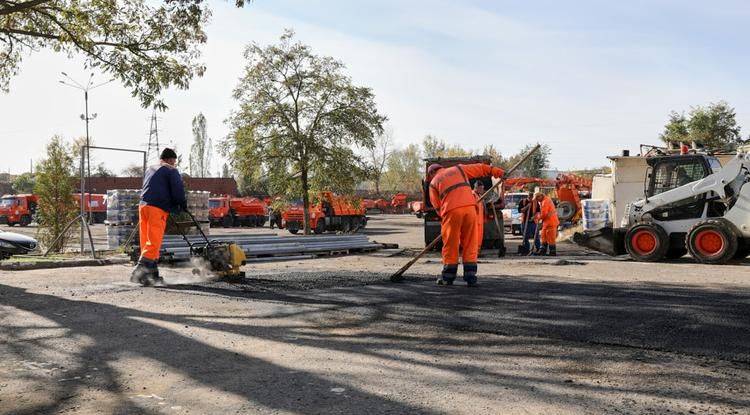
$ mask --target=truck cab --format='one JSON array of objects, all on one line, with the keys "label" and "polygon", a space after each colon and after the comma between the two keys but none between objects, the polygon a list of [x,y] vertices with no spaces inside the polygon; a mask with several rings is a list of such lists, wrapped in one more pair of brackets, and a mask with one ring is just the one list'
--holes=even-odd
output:
[{"label": "truck cab", "polygon": [[[504,201],[498,192],[497,197],[487,200],[484,221],[483,248],[497,248],[504,254],[505,250],[504,243],[504,220],[502,212],[504,205]],[[441,234],[441,221],[429,198],[429,184],[424,179],[422,183],[423,203],[424,233],[425,245],[430,243]],[[442,157],[425,159],[425,178],[427,174],[427,168],[432,164],[437,163],[444,167],[450,167],[460,164],[470,164],[479,163],[491,165],[491,156],[472,156],[470,157]],[[490,189],[493,184],[492,177],[488,176],[470,180],[470,184],[473,188],[475,181],[482,181],[486,190]],[[495,222],[496,218],[499,225],[499,229]],[[497,211],[497,219],[493,213]],[[438,243],[437,250],[442,245]],[[495,207],[494,212],[491,205]]]},{"label": "truck cab", "polygon": [[23,227],[27,226],[32,222],[38,206],[38,196],[29,194],[21,194],[17,195],[5,195],[0,198],[0,223],[6,224],[13,227],[17,224]]}]

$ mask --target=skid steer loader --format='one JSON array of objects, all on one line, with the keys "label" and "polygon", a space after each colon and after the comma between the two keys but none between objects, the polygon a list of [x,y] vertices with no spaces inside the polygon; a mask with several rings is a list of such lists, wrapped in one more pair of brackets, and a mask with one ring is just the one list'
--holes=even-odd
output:
[{"label": "skid steer loader", "polygon": [[700,173],[687,171],[679,165],[666,165],[663,169],[653,168],[647,176],[651,187],[677,182],[678,186],[664,192],[648,191],[646,197],[627,204],[620,228],[625,230],[624,241],[625,249],[634,260],[654,262],[667,258],[676,258],[688,253],[699,263],[722,264],[736,258],[745,258],[750,252],[750,184],[750,154],[739,153],[723,167],[710,170],[711,174],[694,181],[695,176],[701,177]]}]

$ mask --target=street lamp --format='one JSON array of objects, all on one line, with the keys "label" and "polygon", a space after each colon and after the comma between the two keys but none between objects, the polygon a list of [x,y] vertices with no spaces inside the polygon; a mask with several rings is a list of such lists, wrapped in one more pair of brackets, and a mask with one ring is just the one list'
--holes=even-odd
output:
[{"label": "street lamp", "polygon": [[[85,86],[75,80],[64,72],[60,73],[72,83],[66,82],[60,79],[59,83],[72,88],[78,89],[84,92],[85,106],[85,114],[80,115],[81,120],[85,120],[86,130],[86,162],[87,172],[86,179],[87,185],[90,181],[90,155],[89,148],[90,144],[89,129],[89,122],[97,117],[96,112],[89,117],[88,102],[88,95],[89,91],[114,81],[114,79],[111,79],[105,82],[93,85],[93,81],[94,73],[91,73]],[[84,194],[86,189],[82,189],[81,200],[81,204],[84,205]],[[88,202],[90,204],[91,199],[89,191]]]}]

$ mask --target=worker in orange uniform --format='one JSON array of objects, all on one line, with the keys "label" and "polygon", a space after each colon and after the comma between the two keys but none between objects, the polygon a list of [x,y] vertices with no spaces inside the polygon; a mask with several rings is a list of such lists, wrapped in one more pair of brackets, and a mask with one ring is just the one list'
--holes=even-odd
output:
[{"label": "worker in orange uniform", "polygon": [[539,203],[540,209],[535,218],[538,223],[537,227],[541,226],[540,234],[542,245],[540,250],[537,255],[543,255],[556,256],[556,243],[557,231],[559,224],[559,220],[556,208],[552,200],[538,190],[536,190],[534,200]]},{"label": "worker in orange uniform", "polygon": [[187,209],[187,205],[184,188],[181,176],[176,167],[177,157],[176,153],[171,148],[165,148],[161,154],[159,164],[149,168],[144,175],[143,185],[139,207],[139,230],[141,254],[137,264],[131,275],[131,282],[139,283],[144,286],[163,285],[163,280],[159,275],[157,264],[169,213]]},{"label": "worker in orange uniform", "polygon": [[443,244],[442,253],[443,271],[437,281],[438,285],[452,285],[457,275],[458,270],[459,246],[462,250],[462,258],[464,274],[463,278],[469,286],[475,286],[477,282],[477,261],[478,253],[476,240],[477,204],[477,199],[472,193],[470,179],[489,176],[502,177],[504,173],[503,169],[483,164],[476,164],[458,165],[445,168],[438,164],[433,164],[428,167],[427,176],[429,183],[430,202],[441,218],[441,233]]},{"label": "worker in orange uniform", "polygon": [[485,205],[484,201],[480,201],[479,199],[485,192],[484,184],[481,180],[477,180],[474,184],[473,193],[477,201],[477,212],[476,231],[476,235],[478,250],[478,254],[482,255],[481,254],[484,232]]}]

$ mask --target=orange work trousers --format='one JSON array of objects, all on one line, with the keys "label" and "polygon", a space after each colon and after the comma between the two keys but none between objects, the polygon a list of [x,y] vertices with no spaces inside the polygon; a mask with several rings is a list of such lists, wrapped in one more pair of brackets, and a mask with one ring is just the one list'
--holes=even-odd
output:
[{"label": "orange work trousers", "polygon": [[462,250],[462,259],[464,264],[477,262],[478,252],[476,237],[477,225],[476,227],[477,215],[477,209],[476,205],[471,205],[453,209],[447,212],[442,219],[441,233],[443,242],[442,255],[443,264],[450,265],[458,264],[459,252],[459,246]]},{"label": "orange work trousers", "polygon": [[141,257],[155,261],[159,259],[160,251],[166,226],[168,216],[168,212],[154,206],[141,204],[139,207],[139,233],[140,239]]},{"label": "orange work trousers", "polygon": [[546,226],[546,223],[542,225],[540,233],[540,239],[543,244],[554,245],[556,244],[557,230],[557,226]]}]

